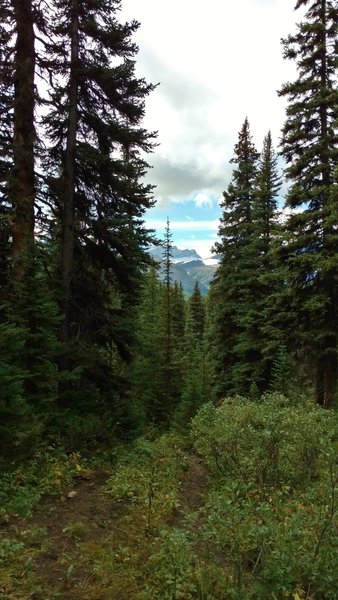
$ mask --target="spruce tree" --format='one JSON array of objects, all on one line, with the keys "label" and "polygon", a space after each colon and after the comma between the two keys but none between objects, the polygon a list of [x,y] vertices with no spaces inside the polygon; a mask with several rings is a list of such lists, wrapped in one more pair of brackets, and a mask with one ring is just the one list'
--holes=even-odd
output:
[{"label": "spruce tree", "polygon": [[[124,359],[131,357],[132,325],[128,325],[128,317],[136,300],[141,277],[141,265],[150,262],[144,248],[151,239],[141,220],[145,210],[152,205],[151,187],[141,182],[148,166],[140,152],[151,152],[154,135],[141,127],[145,98],[154,87],[135,76],[134,57],[138,49],[130,38],[139,25],[135,22],[120,24],[115,17],[121,4],[120,0],[79,1],[75,0],[54,0],[54,10],[49,16],[48,29],[50,41],[46,43],[46,63],[51,69],[51,90],[46,102],[50,109],[44,121],[49,145],[47,161],[49,173],[46,179],[50,199],[62,242],[59,275],[62,286],[60,303],[63,319],[59,335],[61,341],[70,342],[78,340],[71,348],[80,352],[76,359],[65,356],[60,369],[71,369],[75,362],[84,361],[84,375],[96,382],[99,373],[111,371],[106,364],[109,346],[113,344]],[[86,358],[92,350],[100,362],[85,366]],[[121,330],[122,322],[126,325],[125,336]],[[117,303],[110,302],[110,297],[119,298]]]},{"label": "spruce tree", "polygon": [[14,0],[13,5],[16,37],[14,59],[14,96],[13,119],[13,169],[10,180],[10,196],[13,208],[12,239],[13,272],[16,282],[24,279],[33,259],[34,241],[34,216],[35,194],[34,149],[35,128],[34,123],[35,93],[34,85],[35,79],[35,41],[33,7],[31,1]]},{"label": "spruce tree", "polygon": [[172,353],[172,318],[171,301],[172,297],[171,293],[172,275],[172,234],[170,228],[169,218],[167,216],[167,221],[165,229],[163,244],[163,256],[162,267],[164,278],[164,286],[165,296],[164,300],[165,306],[165,321],[166,343],[166,361],[168,365],[171,363]]},{"label": "spruce tree", "polygon": [[9,290],[4,291],[9,282],[9,278],[11,261],[11,236],[12,204],[9,194],[9,176],[13,169],[13,104],[14,88],[13,84],[14,60],[14,21],[9,0],[4,0],[0,7],[0,100],[1,104],[0,117],[0,281],[0,297],[3,301]]},{"label": "spruce tree", "polygon": [[282,242],[282,227],[280,221],[280,212],[278,208],[277,197],[282,181],[279,170],[277,155],[273,147],[271,134],[269,130],[263,141],[263,147],[258,163],[252,214],[253,226],[252,246],[251,250],[253,259],[255,263],[255,289],[248,310],[251,315],[252,327],[246,334],[256,340],[260,355],[259,360],[259,375],[256,382],[259,392],[263,392],[270,386],[271,370],[275,355],[279,350],[284,333],[279,320],[285,309],[283,305],[284,298],[281,293],[284,289],[284,280],[282,270],[278,262],[277,252]]},{"label": "spruce tree", "polygon": [[257,170],[257,162],[259,155],[252,141],[248,119],[246,118],[240,131],[234,150],[234,156],[230,162],[236,166],[233,172],[232,180],[227,189],[223,194],[223,201],[221,205],[223,209],[219,231],[220,241],[215,244],[215,251],[221,255],[221,261],[215,278],[211,286],[211,327],[210,331],[213,341],[214,390],[217,396],[227,393],[245,393],[250,385],[246,366],[256,364],[259,357],[257,349],[244,334],[249,326],[247,309],[254,293],[255,276],[253,259],[251,250],[252,246],[253,226],[252,212],[255,195],[255,182]]},{"label": "spruce tree", "polygon": [[196,339],[197,343],[202,341],[204,338],[205,314],[205,308],[203,299],[201,294],[199,282],[197,280],[195,283],[193,292],[188,301],[188,310],[190,318],[192,331]]},{"label": "spruce tree", "polygon": [[161,311],[161,286],[155,264],[153,265],[145,279],[137,312],[136,327],[137,350],[132,366],[133,391],[135,402],[139,408],[139,414],[142,419],[143,423],[162,423],[164,416],[164,377],[161,367],[164,363],[164,352],[162,332]]},{"label": "spruce tree", "polygon": [[174,281],[174,283],[171,287],[171,324],[173,344],[174,361],[179,365],[180,361],[182,361],[182,355],[184,347],[185,324],[186,320],[186,304],[184,296],[183,286],[181,282]]},{"label": "spruce tree", "polygon": [[276,238],[277,233],[280,229],[279,224],[280,212],[278,211],[277,198],[278,193],[281,186],[282,179],[279,172],[277,155],[273,147],[271,133],[269,130],[263,141],[263,147],[258,164],[255,186],[255,195],[253,205],[254,237],[259,256],[264,258],[267,263],[270,258],[269,254],[271,249],[272,244]]},{"label": "spruce tree", "polygon": [[163,414],[167,415],[169,420],[177,403],[177,393],[179,393],[179,387],[177,377],[174,350],[172,305],[173,298],[172,287],[172,235],[168,216],[165,229],[163,243],[163,250],[162,271],[163,275],[162,298],[161,308],[162,320],[162,334],[164,354],[163,357],[164,361],[161,366],[163,373],[163,385],[164,399]]},{"label": "spruce tree", "polygon": [[186,427],[187,423],[196,413],[198,409],[202,404],[210,399],[210,387],[209,366],[207,358],[206,346],[204,334],[205,330],[205,307],[198,282],[196,282],[193,293],[187,302],[184,351],[183,354],[183,377],[181,399],[175,414],[175,424],[178,428],[182,428]]},{"label": "spruce tree", "polygon": [[[7,417],[15,428],[15,413],[17,413],[17,424],[19,429],[22,415],[33,422],[35,418],[46,419],[46,406],[55,399],[56,384],[55,369],[55,330],[57,322],[56,309],[44,272],[41,267],[41,252],[37,252],[36,233],[37,187],[35,169],[38,133],[36,123],[36,108],[38,101],[36,72],[40,69],[35,39],[43,25],[38,9],[33,2],[21,2],[4,0],[0,9],[1,22],[0,29],[0,67],[1,71],[0,84],[1,103],[0,120],[0,221],[1,282],[0,305],[1,347],[8,345],[8,355],[2,363],[3,392],[6,408],[2,421],[5,428]],[[15,358],[13,348],[17,346],[18,350]]]},{"label": "spruce tree", "polygon": [[146,423],[152,422],[161,427],[166,426],[170,423],[179,400],[182,387],[185,322],[185,306],[182,287],[175,283],[169,287],[170,303],[170,337],[168,354],[168,325],[167,302],[167,284],[159,281],[157,270],[154,264],[145,280],[140,303],[138,307],[136,324],[137,334],[137,352],[132,368],[133,386],[135,399],[143,414]]},{"label": "spruce tree", "polygon": [[335,218],[336,204],[332,191],[334,187],[334,167],[337,161],[337,133],[333,123],[337,117],[338,97],[335,69],[338,12],[336,2],[329,0],[298,0],[295,8],[307,7],[305,18],[297,27],[297,32],[283,40],[285,57],[296,62],[299,73],[295,81],[284,85],[279,93],[288,99],[287,116],[282,132],[281,151],[286,163],[286,175],[290,183],[285,206],[292,211],[286,225],[288,238],[284,254],[284,260],[288,269],[288,285],[292,288],[291,309],[295,317],[293,324],[293,351],[307,358],[309,365],[315,373],[316,396],[319,404],[331,406],[337,385],[337,258],[338,236]]}]

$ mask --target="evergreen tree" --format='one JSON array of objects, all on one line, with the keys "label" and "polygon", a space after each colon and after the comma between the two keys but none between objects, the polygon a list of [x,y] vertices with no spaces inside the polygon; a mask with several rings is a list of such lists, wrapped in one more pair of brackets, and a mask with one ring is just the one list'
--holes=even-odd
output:
[{"label": "evergreen tree", "polygon": [[202,405],[204,403],[210,400],[210,395],[209,373],[205,349],[201,343],[196,349],[185,355],[185,371],[181,393],[181,397],[175,413],[174,423],[177,428],[184,430],[191,419]]},{"label": "evergreen tree", "polygon": [[141,410],[142,406],[145,422],[153,422],[161,427],[166,426],[170,423],[181,394],[183,370],[185,306],[182,288],[176,282],[169,287],[170,301],[170,343],[168,355],[168,325],[167,302],[167,285],[159,280],[155,265],[153,266],[146,279],[138,311],[138,315],[136,323],[137,331],[137,353],[132,370],[135,398]]},{"label": "evergreen tree", "polygon": [[164,362],[164,354],[161,317],[161,286],[155,265],[152,265],[143,287],[136,322],[137,344],[137,353],[132,368],[133,389],[136,403],[139,407],[139,415],[143,417],[143,423],[155,422],[160,424],[163,419],[164,401],[164,388],[163,373],[160,367]]},{"label": "evergreen tree", "polygon": [[257,168],[258,153],[251,139],[249,123],[247,117],[239,133],[238,141],[234,149],[234,157],[229,161],[237,166],[233,172],[232,180],[223,196],[222,206],[223,210],[219,231],[220,241],[215,244],[215,251],[221,254],[221,261],[215,278],[211,286],[211,335],[213,342],[214,387],[216,395],[228,393],[246,393],[249,383],[247,365],[257,364],[259,357],[257,349],[247,337],[245,333],[249,326],[247,310],[254,293],[255,279],[254,264],[251,250],[252,246],[253,226],[252,212],[255,195],[255,183]]},{"label": "evergreen tree", "polygon": [[7,296],[11,261],[11,221],[12,211],[11,200],[9,196],[9,176],[13,168],[13,104],[14,88],[13,83],[14,61],[14,20],[12,17],[12,10],[8,0],[4,0],[0,7],[0,101],[1,105],[0,116],[0,282],[0,298]]},{"label": "evergreen tree", "polygon": [[279,320],[285,309],[283,305],[284,297],[281,293],[284,289],[284,280],[282,271],[278,264],[277,252],[282,242],[282,230],[277,203],[277,197],[281,184],[281,178],[278,167],[276,154],[273,147],[270,130],[263,140],[263,147],[258,164],[255,186],[255,195],[252,213],[253,225],[252,248],[252,256],[255,263],[255,276],[256,282],[253,296],[247,310],[251,317],[252,327],[245,334],[252,337],[256,343],[260,353],[259,362],[259,371],[256,383],[259,392],[265,391],[269,386],[272,365],[275,355],[279,350],[284,333]]},{"label": "evergreen tree", "polygon": [[167,221],[165,229],[163,244],[163,258],[162,265],[165,294],[166,329],[167,341],[167,355],[168,363],[170,360],[170,355],[172,343],[171,339],[172,337],[171,310],[171,295],[172,273],[172,234],[170,228],[169,218],[167,216]]},{"label": "evergreen tree", "polygon": [[[60,369],[72,369],[73,364],[96,353],[99,362],[85,365],[83,375],[94,382],[103,372],[114,378],[106,359],[110,354],[109,347],[113,344],[124,359],[131,357],[132,325],[128,325],[128,315],[136,299],[140,281],[140,266],[150,261],[144,249],[151,238],[143,225],[142,217],[145,210],[152,205],[151,187],[140,182],[148,166],[140,156],[140,150],[150,152],[154,136],[140,126],[144,113],[145,98],[154,87],[135,77],[133,58],[138,50],[130,38],[139,26],[136,22],[120,24],[115,15],[120,6],[120,0],[79,1],[75,0],[55,0],[48,27],[50,41],[46,43],[46,55],[51,71],[51,91],[46,103],[51,107],[45,121],[49,144],[47,181],[50,201],[61,233],[62,245],[60,254],[61,308],[63,317],[59,340],[72,343],[72,358],[65,356]],[[110,297],[119,298],[117,304],[110,303]],[[75,359],[75,348],[82,354]],[[124,322],[126,328],[124,336],[121,328]]]},{"label": "evergreen tree", "polygon": [[286,346],[282,343],[277,351],[271,367],[271,374],[270,391],[277,392],[283,394],[287,397],[291,398],[293,391],[292,387],[293,379],[292,375],[293,367],[289,353]]},{"label": "evergreen tree", "polygon": [[188,311],[190,319],[190,324],[192,332],[196,339],[197,343],[201,343],[204,338],[205,312],[205,308],[198,280],[195,283],[193,292],[188,301]]},{"label": "evergreen tree", "polygon": [[34,85],[35,77],[35,42],[33,9],[31,1],[13,0],[13,6],[16,36],[14,60],[14,96],[13,119],[13,170],[11,174],[9,190],[13,209],[12,224],[12,249],[14,273],[17,282],[24,279],[33,259],[34,241],[34,215],[35,193],[34,150],[35,129],[34,124],[35,93]]},{"label": "evergreen tree", "polygon": [[20,352],[23,350],[25,342],[25,333],[23,329],[8,323],[0,323],[0,376],[1,382],[0,405],[0,468],[7,465],[9,459],[13,460],[14,451],[21,456],[22,445],[26,442],[30,443],[32,441],[30,435],[32,431],[31,423],[32,419],[32,414],[25,399],[24,388],[24,382],[27,374],[22,368],[20,357]]},{"label": "evergreen tree", "polygon": [[[0,9],[1,22],[0,29],[1,48],[0,53],[1,76],[0,81],[1,108],[0,115],[0,259],[1,278],[0,309],[0,345],[4,348],[8,344],[8,357],[3,357],[2,372],[4,405],[1,423],[18,451],[20,444],[16,436],[24,421],[27,431],[23,438],[28,440],[31,432],[28,423],[43,418],[47,421],[45,410],[55,398],[56,387],[55,356],[57,349],[55,342],[55,329],[57,324],[56,305],[51,295],[37,250],[35,225],[36,196],[36,184],[35,167],[38,135],[35,118],[35,108],[37,104],[36,73],[39,69],[35,40],[43,24],[37,8],[33,2],[21,2],[4,0]],[[13,348],[17,348],[17,356],[14,355]]]},{"label": "evergreen tree", "polygon": [[184,375],[182,385],[181,399],[175,414],[175,425],[180,428],[184,428],[188,422],[196,413],[198,409],[202,404],[210,399],[210,381],[205,340],[204,336],[205,324],[205,307],[198,282],[196,282],[193,293],[187,303],[187,312],[185,332],[185,340],[183,357]]},{"label": "evergreen tree", "polygon": [[186,309],[184,295],[183,286],[181,282],[174,281],[174,283],[171,287],[171,316],[172,332],[173,338],[175,342],[176,347],[181,347],[183,342],[184,337],[185,325],[185,317]]},{"label": "evergreen tree", "polygon": [[172,315],[172,292],[171,288],[172,280],[172,234],[170,228],[169,218],[167,218],[163,243],[163,255],[162,268],[164,276],[163,289],[162,309],[163,323],[164,364],[162,366],[164,374],[164,398],[166,414],[171,415],[175,403],[174,394],[175,381],[174,380],[174,363],[173,340]]},{"label": "evergreen tree", "polygon": [[[121,24],[115,19],[121,0],[55,0],[41,3],[4,0],[0,7],[0,271],[1,280],[0,311],[0,346],[9,348],[9,357],[0,364],[4,398],[0,403],[2,432],[15,443],[15,414],[19,430],[24,422],[48,423],[57,395],[57,382],[81,378],[71,391],[64,383],[59,391],[65,392],[59,400],[60,406],[69,406],[85,413],[89,406],[102,414],[109,407],[112,413],[121,415],[129,400],[124,361],[131,359],[134,347],[134,311],[144,267],[150,262],[145,249],[151,238],[143,223],[143,214],[152,204],[152,187],[141,182],[148,166],[142,156],[152,149],[154,136],[142,127],[145,98],[154,87],[135,75],[134,58],[138,49],[131,39],[138,26],[136,22]],[[40,101],[44,104],[42,122],[36,109]],[[69,410],[58,421],[64,427]],[[43,86],[37,76],[43,74]],[[39,145],[42,131],[44,143]]]},{"label": "evergreen tree", "polygon": [[174,372],[176,395],[179,396],[182,387],[183,379],[183,370],[184,372],[183,362],[185,338],[186,310],[186,304],[182,284],[175,281],[171,288],[171,323],[173,346],[173,358]]},{"label": "evergreen tree", "polygon": [[282,133],[282,154],[286,162],[286,175],[291,183],[287,196],[286,205],[291,211],[287,224],[288,239],[283,258],[288,268],[288,285],[292,288],[291,309],[295,317],[292,328],[294,352],[307,356],[316,375],[316,391],[317,401],[324,406],[330,406],[337,386],[337,258],[338,236],[335,218],[336,200],[332,194],[334,183],[334,166],[338,160],[337,135],[334,125],[337,114],[338,101],[337,82],[335,74],[337,19],[338,15],[336,2],[329,0],[297,0],[296,9],[303,6],[307,8],[305,20],[297,26],[297,33],[284,40],[284,57],[297,61],[298,75],[296,80],[283,86],[279,94],[288,98],[287,117]]},{"label": "evergreen tree", "polygon": [[162,427],[169,425],[180,400],[182,387],[184,363],[185,304],[182,286],[176,282],[172,283],[172,236],[169,219],[167,219],[163,244],[163,260],[161,266],[163,282],[159,283],[154,266],[151,271],[144,290],[143,300],[139,309],[139,346],[138,355],[134,367],[134,378],[137,394],[146,408],[147,418]]},{"label": "evergreen tree", "polygon": [[279,221],[280,214],[277,208],[277,197],[281,184],[281,177],[278,170],[277,157],[272,144],[271,132],[269,131],[263,141],[263,148],[259,160],[255,185],[255,195],[253,205],[254,239],[259,257],[264,259],[265,264],[269,264],[271,246],[280,230]]}]

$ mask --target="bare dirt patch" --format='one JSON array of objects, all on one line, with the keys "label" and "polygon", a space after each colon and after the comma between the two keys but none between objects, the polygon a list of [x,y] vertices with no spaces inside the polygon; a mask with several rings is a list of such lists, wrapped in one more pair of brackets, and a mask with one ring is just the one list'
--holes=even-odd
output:
[{"label": "bare dirt patch", "polygon": [[[27,519],[14,518],[1,532],[2,536],[13,538],[24,542],[32,558],[32,563],[36,580],[41,582],[43,589],[50,590],[52,594],[58,594],[64,600],[68,598],[70,584],[77,586],[86,579],[88,575],[78,559],[81,555],[83,546],[104,547],[107,542],[107,538],[113,529],[119,517],[124,510],[123,506],[114,504],[105,491],[105,482],[111,473],[99,471],[92,474],[88,477],[76,477],[72,485],[64,491],[61,497],[47,496],[42,499],[36,508],[33,515]],[[73,589],[69,597],[76,599]]]},{"label": "bare dirt patch", "polygon": [[[198,513],[204,506],[204,495],[208,487],[208,472],[206,467],[201,460],[196,454],[191,454],[188,459],[188,465],[184,475],[179,496],[180,504],[179,508],[175,512],[173,525],[179,526],[188,513]],[[197,514],[196,519],[194,523],[194,527],[198,527],[202,522],[201,517]]]}]

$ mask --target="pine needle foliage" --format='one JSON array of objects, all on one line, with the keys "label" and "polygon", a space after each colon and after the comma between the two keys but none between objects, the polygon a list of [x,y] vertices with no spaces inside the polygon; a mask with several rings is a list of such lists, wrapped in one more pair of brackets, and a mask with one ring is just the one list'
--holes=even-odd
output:
[{"label": "pine needle foliage", "polygon": [[294,339],[294,346],[302,349],[306,353],[315,376],[317,402],[329,407],[335,394],[338,373],[337,362],[337,258],[338,236],[335,218],[336,210],[332,192],[335,186],[334,173],[338,155],[336,120],[338,103],[337,80],[335,69],[336,54],[337,18],[338,14],[336,3],[330,0],[298,0],[296,9],[305,6],[306,12],[304,20],[298,24],[296,33],[283,40],[285,58],[296,62],[298,73],[297,79],[284,85],[279,93],[288,99],[287,116],[282,132],[281,152],[286,162],[286,175],[290,182],[286,204],[291,213],[286,226],[287,242],[285,246],[284,259],[289,271],[289,284],[293,287],[292,307],[296,314],[293,330],[298,332]]}]

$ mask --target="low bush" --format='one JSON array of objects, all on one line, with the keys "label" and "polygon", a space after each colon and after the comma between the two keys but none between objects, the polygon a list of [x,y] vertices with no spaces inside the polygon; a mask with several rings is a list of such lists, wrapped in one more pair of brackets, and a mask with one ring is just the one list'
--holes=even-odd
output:
[{"label": "low bush", "polygon": [[213,485],[206,502],[204,523],[201,536],[214,546],[215,556],[223,555],[228,562],[227,576],[229,580],[228,592],[225,598],[244,599],[298,599],[333,600],[338,597],[338,584],[333,574],[338,572],[338,547],[335,523],[337,512],[337,476],[336,445],[337,427],[332,413],[313,406],[290,405],[286,398],[278,394],[270,394],[257,403],[239,397],[226,399],[219,407],[205,404],[193,421],[192,433],[196,450],[205,459],[213,475]]}]

